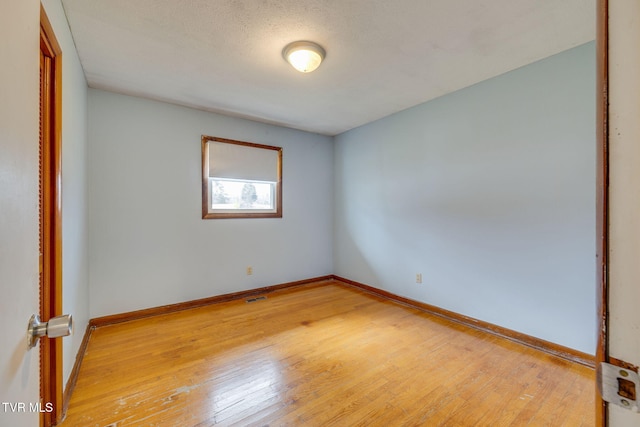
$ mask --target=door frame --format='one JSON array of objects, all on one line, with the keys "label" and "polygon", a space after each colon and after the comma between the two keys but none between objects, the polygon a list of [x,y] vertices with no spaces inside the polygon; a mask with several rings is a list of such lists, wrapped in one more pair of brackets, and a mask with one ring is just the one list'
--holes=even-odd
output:
[{"label": "door frame", "polygon": [[[39,232],[40,236],[40,318],[45,323],[51,318],[62,314],[62,200],[61,196],[62,176],[61,152],[62,104],[62,51],[44,9],[41,3],[40,8],[40,54],[48,71],[45,75],[45,82],[41,83],[40,106],[40,167],[40,186],[39,190],[40,208]],[[50,339],[44,336],[40,341],[40,425],[46,427],[52,426],[61,422],[63,417],[62,370],[62,343],[60,339]]]},{"label": "door frame", "polygon": [[[596,375],[599,375],[599,367],[602,362],[610,363],[608,340],[609,313],[608,255],[609,245],[608,219],[609,173],[609,128],[608,124],[609,110],[608,88],[609,28],[608,0],[597,0],[596,49],[596,87],[597,91],[596,106],[596,139],[597,143],[596,154],[596,223],[597,239],[596,243],[597,317],[598,325],[596,355]],[[607,405],[603,398],[599,389],[596,385],[595,412],[596,426],[603,427],[608,425],[608,414]]]}]

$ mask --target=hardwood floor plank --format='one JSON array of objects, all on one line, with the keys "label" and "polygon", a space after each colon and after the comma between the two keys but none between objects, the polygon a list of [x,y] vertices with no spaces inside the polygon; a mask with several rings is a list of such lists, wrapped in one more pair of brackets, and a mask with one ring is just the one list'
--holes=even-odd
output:
[{"label": "hardwood floor plank", "polygon": [[594,372],[590,368],[554,357],[536,350],[385,299],[331,280],[268,293],[267,299],[250,303],[235,300],[98,328],[91,335],[63,426],[225,426],[380,426],[411,425],[445,426],[595,425],[591,410],[594,404]]}]

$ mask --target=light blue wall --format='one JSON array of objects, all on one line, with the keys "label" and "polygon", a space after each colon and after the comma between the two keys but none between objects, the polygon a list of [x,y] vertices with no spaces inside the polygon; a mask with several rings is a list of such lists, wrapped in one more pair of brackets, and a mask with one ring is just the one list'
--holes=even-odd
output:
[{"label": "light blue wall", "polygon": [[62,50],[63,70],[62,95],[62,228],[63,312],[73,315],[75,325],[73,336],[63,339],[63,377],[66,384],[71,372],[89,320],[88,214],[87,143],[87,85],[62,5],[60,0],[43,0],[43,5]]},{"label": "light blue wall", "polygon": [[[595,44],[590,43],[336,136],[335,142],[335,209],[334,268],[337,275],[592,354],[595,348]],[[423,273],[423,284],[415,284],[415,273]]]},{"label": "light blue wall", "polygon": [[[91,316],[96,317],[332,274],[333,145],[330,137],[205,112],[160,102],[89,89],[90,246],[90,276]],[[201,220],[201,134],[283,147],[283,218]],[[247,266],[253,267],[253,276],[246,276]]]}]

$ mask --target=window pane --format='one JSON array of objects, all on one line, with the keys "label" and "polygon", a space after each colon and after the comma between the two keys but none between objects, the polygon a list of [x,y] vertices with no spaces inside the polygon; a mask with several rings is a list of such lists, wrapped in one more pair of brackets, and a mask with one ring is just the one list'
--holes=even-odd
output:
[{"label": "window pane", "polygon": [[213,177],[210,179],[211,197],[211,210],[254,210],[273,211],[275,208],[275,182],[239,180],[235,180]]}]

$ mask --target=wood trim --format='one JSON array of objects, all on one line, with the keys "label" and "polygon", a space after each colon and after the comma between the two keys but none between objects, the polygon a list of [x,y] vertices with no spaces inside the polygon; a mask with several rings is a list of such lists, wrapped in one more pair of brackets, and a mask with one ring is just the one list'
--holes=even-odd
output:
[{"label": "wood trim", "polygon": [[[596,111],[596,139],[597,143],[596,158],[596,226],[597,240],[596,247],[597,313],[598,325],[595,363],[609,362],[608,333],[608,196],[609,175],[608,140],[608,15],[608,0],[597,0],[596,53],[596,82],[597,88]],[[599,388],[595,387],[596,391],[595,406],[596,426],[608,426],[607,404],[602,398]]]},{"label": "wood trim", "polygon": [[195,300],[123,313],[91,319],[88,324],[92,327],[101,327],[124,322],[186,310],[218,303],[241,299],[260,294],[270,293],[278,290],[300,286],[316,282],[327,281],[333,279],[332,275],[313,278],[290,282],[248,290],[226,294]]},{"label": "wood trim", "polygon": [[208,214],[208,207],[211,202],[209,198],[208,172],[209,168],[207,141],[204,134],[201,139],[201,169],[202,173],[201,178],[201,188],[202,200],[201,211],[203,220]]},{"label": "wood trim", "polygon": [[355,287],[364,291],[389,300],[418,309],[460,324],[492,334],[547,353],[591,368],[595,368],[594,356],[572,349],[515,331],[441,308],[404,297],[399,296],[384,290],[378,289],[362,283],[334,275],[334,280]]},{"label": "wood trim", "polygon": [[82,363],[84,356],[85,355],[92,332],[95,328],[88,324],[85,331],[82,341],[77,353],[73,368],[71,372],[63,394],[63,419],[66,414],[72,394],[75,388]]},{"label": "wood trim", "polygon": [[[41,163],[41,245],[42,257],[41,261],[42,275],[45,279],[41,281],[40,298],[40,316],[42,321],[47,321],[51,318],[62,314],[62,222],[61,189],[62,161],[61,157],[62,135],[62,51],[42,4],[40,10],[40,55],[44,56],[49,69],[45,89],[44,102],[41,106],[42,135],[40,143],[42,152]],[[44,404],[51,403],[54,409],[51,413],[41,412],[40,425],[49,426],[58,424],[63,419],[63,393],[62,344],[61,339],[40,339],[40,367],[41,398]]]},{"label": "wood trim", "polygon": [[202,141],[212,141],[225,143],[243,146],[278,151],[283,150],[279,147],[269,145],[250,142],[230,139],[217,137],[212,136],[202,135]]},{"label": "wood trim", "polygon": [[608,364],[609,363],[613,365],[633,371],[637,373],[639,372],[639,367],[632,364],[616,358],[610,356]]}]

